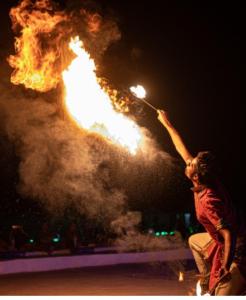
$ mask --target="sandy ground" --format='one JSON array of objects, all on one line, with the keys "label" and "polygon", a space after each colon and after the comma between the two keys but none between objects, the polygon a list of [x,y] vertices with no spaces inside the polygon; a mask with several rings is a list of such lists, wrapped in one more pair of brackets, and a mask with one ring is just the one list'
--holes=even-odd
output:
[{"label": "sandy ground", "polygon": [[138,296],[165,295],[169,296],[176,295],[188,295],[196,283],[196,270],[193,261],[183,263],[185,279],[182,283],[178,281],[178,271],[180,267],[180,263],[168,263],[134,264],[86,268],[47,272],[4,275],[0,276],[0,295],[12,295],[17,296],[30,295],[34,296],[39,295],[53,296],[58,295],[66,295],[120,296]]}]

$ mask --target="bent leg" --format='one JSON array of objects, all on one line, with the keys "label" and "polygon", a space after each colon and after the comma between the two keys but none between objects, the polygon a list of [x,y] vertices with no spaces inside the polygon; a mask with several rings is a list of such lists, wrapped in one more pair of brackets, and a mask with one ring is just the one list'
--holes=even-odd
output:
[{"label": "bent leg", "polygon": [[208,288],[210,275],[210,271],[211,267],[207,260],[206,259],[206,250],[207,248],[213,241],[211,237],[208,233],[204,232],[206,233],[198,233],[191,236],[190,237],[188,241],[189,245],[194,257],[196,264],[201,276],[200,284],[203,291],[204,292],[209,289]]}]

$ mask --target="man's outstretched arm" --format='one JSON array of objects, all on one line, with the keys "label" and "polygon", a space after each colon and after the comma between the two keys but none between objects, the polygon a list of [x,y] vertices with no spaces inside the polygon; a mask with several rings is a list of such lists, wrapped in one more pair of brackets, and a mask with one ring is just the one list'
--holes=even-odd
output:
[{"label": "man's outstretched arm", "polygon": [[187,149],[181,137],[178,132],[173,126],[169,120],[166,112],[162,110],[158,110],[158,119],[163,125],[167,130],[177,151],[183,159],[186,162],[193,159],[192,155],[190,153]]}]

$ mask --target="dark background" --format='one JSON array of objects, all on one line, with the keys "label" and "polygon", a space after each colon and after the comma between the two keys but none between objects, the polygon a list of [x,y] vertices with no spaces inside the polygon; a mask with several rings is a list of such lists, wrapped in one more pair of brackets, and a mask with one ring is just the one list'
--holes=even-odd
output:
[{"label": "dark background", "polygon": [[[244,117],[242,77],[244,69],[243,36],[243,10],[240,1],[226,3],[221,1],[141,1],[98,0],[98,5],[103,12],[113,14],[117,21],[122,35],[121,40],[109,47],[102,60],[102,68],[104,73],[113,83],[123,86],[127,86],[140,83],[144,85],[148,93],[147,100],[157,107],[167,110],[171,119],[183,137],[192,154],[202,150],[210,150],[215,154],[222,169],[222,177],[236,205],[240,208],[244,206],[244,168],[245,160],[243,144]],[[18,202],[22,201],[15,189],[18,179],[18,159],[15,155],[15,150],[1,130],[0,156],[1,178],[0,192],[2,196],[16,199],[14,208],[16,215],[21,213],[21,205],[18,209]],[[156,118],[156,113],[146,106],[144,110],[144,119],[141,124],[151,131],[163,148],[173,156],[179,158],[168,135]],[[1,36],[0,41],[1,53],[13,53],[13,43],[14,39],[8,14],[10,8],[19,2],[10,0],[1,2],[0,17]],[[5,210],[12,209],[11,202],[1,203],[1,217],[4,218]],[[66,1],[59,2],[66,7]],[[1,126],[4,127],[4,120],[1,120]]]},{"label": "dark background", "polygon": [[[222,176],[236,203],[243,204],[243,178],[245,158],[243,144],[244,117],[242,76],[244,68],[243,39],[243,21],[242,8],[239,1],[232,2],[227,4],[221,1],[187,1],[183,2],[173,1],[104,1],[111,5],[118,13],[120,29],[122,33],[122,40],[111,47],[107,53],[109,59],[118,61],[119,67],[110,69],[113,78],[119,78],[122,82],[126,77],[132,82],[141,82],[146,88],[148,92],[148,100],[154,105],[168,111],[171,119],[183,137],[188,147],[193,155],[202,150],[211,150],[216,156],[222,171]],[[176,152],[166,132],[155,119],[155,112],[146,107],[147,113],[146,122],[148,128],[156,135],[157,139],[170,154],[177,156]],[[139,57],[134,56],[134,52],[139,51]]]}]

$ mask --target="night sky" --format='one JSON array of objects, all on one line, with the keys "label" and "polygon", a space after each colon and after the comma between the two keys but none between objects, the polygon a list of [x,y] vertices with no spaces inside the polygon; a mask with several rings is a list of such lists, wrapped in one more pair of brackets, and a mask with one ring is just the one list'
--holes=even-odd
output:
[{"label": "night sky", "polygon": [[[167,110],[173,123],[180,132],[193,155],[202,150],[211,150],[216,156],[223,171],[223,179],[233,197],[234,202],[239,205],[243,205],[243,178],[245,158],[243,147],[244,112],[242,100],[242,80],[244,55],[242,46],[243,40],[243,10],[239,0],[227,4],[223,1],[138,1],[98,0],[103,11],[108,11],[115,16],[122,35],[121,40],[110,46],[102,59],[102,68],[104,73],[114,84],[125,87],[139,83],[146,87],[148,94],[147,100],[157,107]],[[5,59],[4,55],[13,54],[13,36],[8,15],[9,8],[19,2],[17,0],[1,1],[0,7],[1,39],[0,37],[1,59]],[[144,110],[144,118],[141,123],[152,132],[159,144],[174,157],[178,156],[167,133],[157,119],[156,113],[146,106]],[[4,179],[9,176],[16,181],[16,162],[7,166],[3,163],[4,168],[1,172],[2,191],[7,188]],[[1,161],[12,149],[2,130],[1,132]],[[1,127],[4,128],[4,120],[1,120]],[[59,1],[65,6],[67,1]],[[6,72],[10,74],[10,68]]]}]

